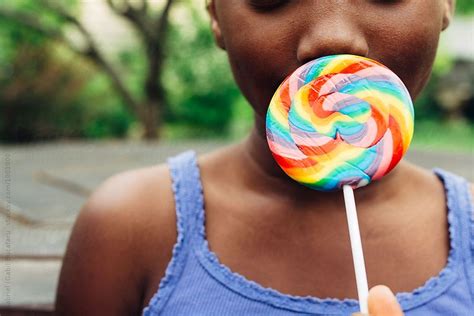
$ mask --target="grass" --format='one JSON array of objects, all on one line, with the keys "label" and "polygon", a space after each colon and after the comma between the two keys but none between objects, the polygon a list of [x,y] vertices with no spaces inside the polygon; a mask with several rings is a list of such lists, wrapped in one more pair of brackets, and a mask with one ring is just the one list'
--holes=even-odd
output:
[{"label": "grass", "polygon": [[415,131],[412,146],[416,148],[434,150],[451,150],[459,152],[469,152],[473,153],[474,149],[474,125],[463,121],[447,122],[443,123],[431,121],[415,122]]}]

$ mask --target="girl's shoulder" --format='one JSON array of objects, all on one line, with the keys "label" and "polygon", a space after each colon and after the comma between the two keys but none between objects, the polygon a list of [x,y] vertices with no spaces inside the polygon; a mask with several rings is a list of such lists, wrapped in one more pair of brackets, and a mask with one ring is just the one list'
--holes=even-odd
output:
[{"label": "girl's shoulder", "polygon": [[156,290],[147,288],[149,284],[153,287],[165,273],[166,267],[171,258],[172,249],[176,239],[176,217],[174,209],[174,202],[169,171],[167,165],[157,165],[123,172],[109,177],[93,192],[81,210],[76,220],[65,255],[58,288],[57,301],[58,315],[64,314],[71,315],[75,311],[79,311],[83,314],[125,314],[139,314]]}]

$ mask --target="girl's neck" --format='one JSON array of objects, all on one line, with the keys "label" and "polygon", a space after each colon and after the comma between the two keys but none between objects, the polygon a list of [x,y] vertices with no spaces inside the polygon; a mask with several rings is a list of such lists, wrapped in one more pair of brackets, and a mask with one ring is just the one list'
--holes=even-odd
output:
[{"label": "girl's neck", "polygon": [[[254,127],[245,142],[241,144],[240,162],[243,165],[245,184],[252,189],[265,194],[291,200],[298,201],[298,203],[316,201],[319,203],[329,200],[342,200],[342,192],[321,192],[310,189],[297,183],[286,175],[273,158],[267,143],[264,120],[256,116],[256,122]],[[387,199],[393,196],[399,187],[405,183],[404,179],[411,168],[406,163],[402,162],[393,170],[381,180],[375,181],[366,187],[357,189],[356,194],[358,204],[368,203],[381,198]]]}]

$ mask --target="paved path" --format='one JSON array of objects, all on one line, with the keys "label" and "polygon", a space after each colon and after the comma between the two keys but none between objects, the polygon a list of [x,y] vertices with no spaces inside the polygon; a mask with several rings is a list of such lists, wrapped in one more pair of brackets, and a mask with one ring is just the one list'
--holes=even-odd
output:
[{"label": "paved path", "polygon": [[[0,275],[7,280],[6,285],[0,289],[0,304],[50,303],[54,301],[55,289],[62,256],[66,246],[72,223],[90,191],[112,174],[133,168],[164,162],[166,158],[192,147],[199,153],[207,152],[224,144],[220,142],[203,141],[199,142],[155,143],[136,142],[132,143],[110,142],[91,143],[73,142],[15,146],[0,146],[0,239],[3,243],[0,248]],[[454,172],[474,181],[474,152],[459,153],[412,149],[406,158],[427,168],[440,167]],[[7,219],[6,213],[11,214]]]}]

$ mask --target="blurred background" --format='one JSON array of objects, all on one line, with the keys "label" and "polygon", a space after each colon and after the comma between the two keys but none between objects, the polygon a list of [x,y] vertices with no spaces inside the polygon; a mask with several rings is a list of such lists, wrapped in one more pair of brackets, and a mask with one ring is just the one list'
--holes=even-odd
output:
[{"label": "blurred background", "polygon": [[[189,148],[201,153],[243,138],[252,124],[252,112],[233,81],[225,54],[214,46],[203,1],[179,0],[1,0],[0,5],[0,163],[0,220],[0,270],[5,284],[0,291],[0,313],[14,315],[51,313],[59,269],[71,226],[81,206],[95,187],[110,175],[128,169],[162,162],[169,156]],[[450,28],[443,33],[431,80],[416,104],[416,128],[413,147],[408,158],[429,168],[439,166],[474,180],[474,0],[457,0],[457,14]]]},{"label": "blurred background", "polygon": [[[0,140],[5,143],[26,143],[58,140],[135,139],[169,139],[210,138],[233,139],[242,137],[252,122],[250,110],[234,83],[224,53],[215,47],[209,28],[203,1],[173,1],[165,19],[160,21],[164,0],[149,1],[146,10],[141,9],[142,0],[63,0],[59,1],[31,0],[3,0],[0,8]],[[414,144],[464,147],[473,138],[474,102],[473,78],[474,74],[473,22],[474,2],[467,0],[458,0],[457,18],[443,35],[438,56],[430,83],[416,103],[417,133]]]}]

